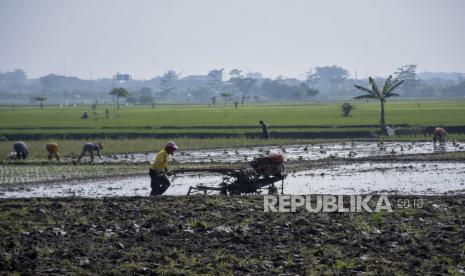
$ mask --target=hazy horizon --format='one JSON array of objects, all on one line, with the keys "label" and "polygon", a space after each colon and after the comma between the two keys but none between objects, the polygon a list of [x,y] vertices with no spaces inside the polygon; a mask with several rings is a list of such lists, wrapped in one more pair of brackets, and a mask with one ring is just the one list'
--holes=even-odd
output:
[{"label": "hazy horizon", "polygon": [[54,0],[34,1],[0,0],[0,33],[3,39],[0,45],[0,72],[23,68],[31,79],[51,73],[77,76],[84,79],[109,77],[117,72],[128,73],[139,79],[148,79],[172,69],[185,75],[207,74],[209,70],[224,67],[226,71],[237,68],[247,72],[260,72],[269,77],[284,76],[302,78],[307,71],[315,66],[337,65],[348,69],[353,77],[355,70],[359,77],[374,76],[385,76],[395,71],[399,66],[411,63],[418,64],[418,71],[441,72],[465,72],[465,38],[461,34],[465,28],[465,1],[455,0],[440,1],[434,0],[402,0],[382,1],[378,0],[284,1],[216,1],[212,0],[198,1],[86,1]]}]

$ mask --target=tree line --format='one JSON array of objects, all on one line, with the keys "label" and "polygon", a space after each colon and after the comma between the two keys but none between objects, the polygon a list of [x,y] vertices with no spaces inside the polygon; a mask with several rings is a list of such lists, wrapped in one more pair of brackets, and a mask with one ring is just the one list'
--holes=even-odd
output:
[{"label": "tree line", "polygon": [[[210,70],[206,75],[190,76],[183,76],[174,70],[170,70],[161,75],[148,80],[115,81],[110,78],[94,80],[83,80],[76,77],[63,76],[51,74],[37,79],[28,79],[24,70],[16,70],[12,72],[0,72],[0,102],[38,102],[37,97],[46,97],[50,103],[71,102],[69,103],[99,101],[103,103],[108,102],[114,102],[122,98],[129,104],[180,103],[207,103],[215,107],[218,103],[227,104],[242,105],[246,102],[264,102],[329,100],[334,99],[350,99],[357,95],[357,89],[353,86],[366,84],[368,79],[358,79],[350,76],[349,71],[341,67],[334,65],[314,68],[306,73],[305,79],[288,78],[281,76],[272,79],[264,77],[258,72],[246,72],[236,69],[227,72],[222,68]],[[402,80],[403,84],[397,91],[400,98],[459,97],[465,97],[465,81],[464,74],[457,74],[452,78],[448,78],[441,74],[429,73],[429,78],[424,78],[422,74],[416,73],[417,65],[409,64],[399,67],[393,74],[394,79]],[[122,97],[116,97],[115,93],[109,94],[115,88],[125,89],[128,93]],[[387,80],[381,77],[373,77],[374,81],[381,82]]]}]

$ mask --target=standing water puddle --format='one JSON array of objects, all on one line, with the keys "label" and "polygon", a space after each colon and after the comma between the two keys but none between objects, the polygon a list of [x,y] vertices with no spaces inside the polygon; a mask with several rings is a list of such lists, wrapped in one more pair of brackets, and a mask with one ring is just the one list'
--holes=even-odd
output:
[{"label": "standing water puddle", "polygon": [[288,175],[287,179],[286,192],[292,194],[344,194],[388,193],[411,194],[432,194],[449,193],[455,191],[460,191],[465,192],[465,163],[451,163],[431,162],[423,163],[419,162],[397,163],[384,164],[367,162],[365,163],[331,167],[326,169],[317,169],[310,171],[301,171]]},{"label": "standing water puddle", "polygon": [[[273,154],[284,154],[287,160],[316,160],[331,157],[351,158],[398,154],[415,154],[441,152],[461,151],[465,149],[465,143],[447,143],[440,147],[433,147],[432,142],[386,142],[381,146],[374,142],[357,142],[351,143],[329,143],[302,145],[276,146],[251,147],[234,149],[181,151],[176,153],[172,159],[179,163],[194,162],[226,162],[251,161],[255,156]],[[152,162],[155,158],[155,153],[137,153],[133,154],[127,154],[107,156],[101,161],[97,160],[97,162],[107,162],[113,163],[124,162]]]},{"label": "standing water puddle", "polygon": [[[385,164],[365,162],[356,164],[330,166],[324,169],[319,168],[311,171],[301,171],[289,174],[285,181],[284,193],[289,194],[342,194],[347,195],[354,194],[377,193],[422,194],[434,194],[458,192],[464,192],[465,186],[465,164],[450,162],[420,162],[389,163]],[[87,181],[75,183],[32,185],[19,185],[13,188],[3,189],[0,194],[0,198],[21,197],[54,197],[69,196],[92,197],[119,196],[147,196],[150,192],[150,180],[149,176],[109,180]],[[221,182],[222,176],[213,174],[191,174],[175,177],[165,195],[185,195],[190,186],[201,185],[215,186]]]}]

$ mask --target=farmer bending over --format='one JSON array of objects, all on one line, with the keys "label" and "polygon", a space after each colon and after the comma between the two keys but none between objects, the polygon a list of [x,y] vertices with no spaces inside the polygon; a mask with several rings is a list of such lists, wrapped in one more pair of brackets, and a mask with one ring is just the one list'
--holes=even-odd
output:
[{"label": "farmer bending over", "polygon": [[26,144],[23,142],[16,142],[13,146],[14,151],[16,152],[16,156],[18,160],[21,160],[21,158],[24,160],[26,160],[29,154],[28,148]]},{"label": "farmer bending over", "polygon": [[80,161],[87,151],[89,153],[91,160],[92,163],[94,159],[94,151],[96,151],[97,155],[100,159],[102,158],[100,154],[100,150],[103,149],[103,144],[99,142],[100,143],[86,143],[83,148],[82,152],[78,159],[78,163]]},{"label": "farmer bending over", "polygon": [[58,144],[56,143],[49,143],[47,144],[46,145],[46,149],[48,153],[48,159],[51,160],[54,156],[58,162],[60,160],[59,149]]},{"label": "farmer bending over", "polygon": [[262,127],[262,139],[265,139],[266,140],[270,138],[269,129],[268,130],[268,125],[261,120],[259,122]]},{"label": "farmer bending over", "polygon": [[436,146],[436,142],[439,141],[440,144],[444,144],[445,142],[445,137],[447,133],[445,129],[443,128],[437,127],[436,129],[435,127],[433,139],[434,144],[432,145]]},{"label": "farmer bending over", "polygon": [[168,169],[167,164],[168,166],[169,155],[173,155],[173,154],[178,148],[174,142],[170,142],[166,144],[165,148],[158,153],[155,160],[153,165],[150,169],[151,185],[152,190],[151,191],[150,196],[161,195],[166,191],[171,184],[167,176],[168,174]]}]

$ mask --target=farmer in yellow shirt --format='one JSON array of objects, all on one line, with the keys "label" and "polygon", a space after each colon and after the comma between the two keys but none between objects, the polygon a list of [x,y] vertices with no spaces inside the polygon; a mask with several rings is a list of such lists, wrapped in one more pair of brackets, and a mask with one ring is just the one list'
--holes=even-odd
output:
[{"label": "farmer in yellow shirt", "polygon": [[178,149],[177,145],[173,142],[169,142],[165,147],[165,148],[158,153],[154,162],[150,169],[151,185],[152,190],[149,196],[161,195],[167,190],[171,183],[167,177],[168,169],[167,164],[168,166],[169,155],[171,155]]}]

